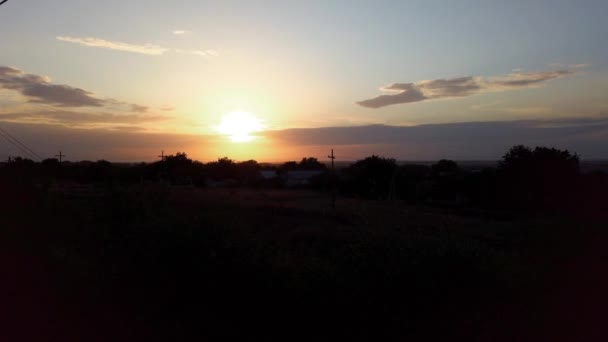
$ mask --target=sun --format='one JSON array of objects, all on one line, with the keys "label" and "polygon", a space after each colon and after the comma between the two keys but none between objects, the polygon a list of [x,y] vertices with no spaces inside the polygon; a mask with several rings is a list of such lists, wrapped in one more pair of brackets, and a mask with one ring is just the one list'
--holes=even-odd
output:
[{"label": "sun", "polygon": [[250,113],[245,111],[233,111],[224,115],[220,124],[216,128],[218,133],[228,136],[232,142],[247,142],[255,139],[255,135],[251,135],[264,129],[264,125],[262,124],[261,120]]}]

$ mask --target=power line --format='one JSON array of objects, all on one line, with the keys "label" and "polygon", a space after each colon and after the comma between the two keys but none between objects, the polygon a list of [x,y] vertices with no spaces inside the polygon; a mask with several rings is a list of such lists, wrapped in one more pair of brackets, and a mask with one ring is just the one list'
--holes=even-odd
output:
[{"label": "power line", "polygon": [[24,153],[33,159],[37,159],[41,160],[42,158],[30,148],[15,137],[13,136],[5,130],[0,127],[0,135],[1,135],[10,143]]},{"label": "power line", "polygon": [[36,159],[31,153],[24,149],[13,141],[10,138],[0,131],[0,136],[1,136],[8,142],[13,146],[16,148],[27,157],[34,159]]},{"label": "power line", "polygon": [[24,149],[13,141],[7,136],[4,133],[0,132],[0,136],[4,138],[8,143],[17,149],[23,154],[27,157],[31,158],[33,157],[28,151]]},{"label": "power line", "polygon": [[0,133],[4,133],[5,135],[9,137],[24,149],[28,151],[29,151],[30,156],[34,156],[36,158],[34,159],[42,160],[43,158],[26,145],[20,141],[20,140],[13,136],[1,127],[0,128]]}]

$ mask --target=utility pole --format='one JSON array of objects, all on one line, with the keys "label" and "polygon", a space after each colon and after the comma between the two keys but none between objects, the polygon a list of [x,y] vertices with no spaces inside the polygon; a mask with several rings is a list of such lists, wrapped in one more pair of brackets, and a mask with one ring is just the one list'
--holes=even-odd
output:
[{"label": "utility pole", "polygon": [[59,154],[54,156],[59,158],[59,163],[62,163],[63,157],[66,157],[66,155],[62,154],[62,151],[59,151]]},{"label": "utility pole", "polygon": [[331,153],[332,154],[327,157],[331,159],[332,177],[332,208],[335,208],[336,194],[336,178],[334,165],[334,161],[336,158],[335,154],[334,156],[334,151],[332,148]]},{"label": "utility pole", "polygon": [[165,159],[164,150],[161,150],[161,154],[156,157],[159,157],[161,160],[161,162],[158,173],[159,181],[161,181],[162,182],[165,171]]}]

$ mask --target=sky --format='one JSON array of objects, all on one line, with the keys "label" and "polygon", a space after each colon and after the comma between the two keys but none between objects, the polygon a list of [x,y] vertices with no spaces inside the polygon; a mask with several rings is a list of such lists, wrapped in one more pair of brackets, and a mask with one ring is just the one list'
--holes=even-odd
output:
[{"label": "sky", "polygon": [[[340,160],[355,160],[373,154],[407,160],[460,159],[497,160],[513,145],[551,146],[579,153],[583,159],[608,159],[608,24],[608,2],[591,0],[571,1],[431,1],[168,1],[10,0],[0,6],[0,130],[19,140],[41,158],[51,157],[61,151],[72,160],[148,161],[157,159],[157,154],[184,151],[191,157],[205,162],[226,156],[238,160],[281,161],[313,156],[324,160],[332,147]],[[0,136],[0,159],[24,153]]]}]

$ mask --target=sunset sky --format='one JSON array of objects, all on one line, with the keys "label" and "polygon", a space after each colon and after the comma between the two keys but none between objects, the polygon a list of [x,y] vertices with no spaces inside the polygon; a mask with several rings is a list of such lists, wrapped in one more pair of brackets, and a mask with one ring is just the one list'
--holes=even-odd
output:
[{"label": "sunset sky", "polygon": [[[554,146],[577,152],[585,159],[608,159],[608,1],[516,1],[173,1],[11,0],[0,6],[0,127],[46,159],[63,150],[70,160],[151,161],[164,149],[167,154],[185,150],[191,158],[207,161],[226,156],[239,160],[281,161],[313,156],[324,160],[332,147],[341,160],[353,160],[374,154],[405,160],[464,159],[496,160],[513,144]],[[0,159],[23,154],[0,137]]]}]

